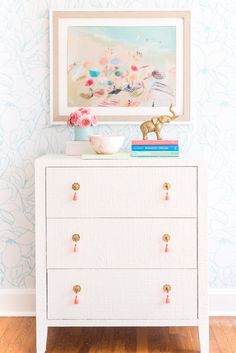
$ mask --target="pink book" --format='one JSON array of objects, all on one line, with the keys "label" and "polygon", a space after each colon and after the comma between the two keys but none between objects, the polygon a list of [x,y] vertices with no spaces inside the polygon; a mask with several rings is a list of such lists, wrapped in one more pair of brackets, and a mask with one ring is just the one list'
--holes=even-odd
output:
[{"label": "pink book", "polygon": [[132,143],[132,145],[178,145],[178,140],[133,140]]}]

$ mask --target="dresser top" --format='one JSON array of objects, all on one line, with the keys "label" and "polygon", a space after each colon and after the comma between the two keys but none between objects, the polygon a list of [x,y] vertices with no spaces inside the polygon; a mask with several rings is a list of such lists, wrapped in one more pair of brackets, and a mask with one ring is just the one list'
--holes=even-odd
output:
[{"label": "dresser top", "polygon": [[160,157],[156,158],[152,157],[148,158],[147,157],[139,158],[130,157],[129,159],[117,160],[100,160],[84,160],[77,156],[69,156],[62,154],[47,154],[36,159],[35,164],[36,166],[49,167],[90,167],[88,166],[97,167],[110,167],[115,166],[126,167],[131,166],[129,167],[156,166],[198,166],[206,164],[203,158],[197,158],[187,155],[183,155],[180,157],[171,158],[169,157]]}]

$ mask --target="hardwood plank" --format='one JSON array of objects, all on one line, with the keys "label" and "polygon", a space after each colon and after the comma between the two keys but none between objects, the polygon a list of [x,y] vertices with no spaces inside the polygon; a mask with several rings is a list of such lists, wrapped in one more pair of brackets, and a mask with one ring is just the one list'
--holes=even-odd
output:
[{"label": "hardwood plank", "polygon": [[[84,328],[82,328],[82,333],[80,337],[81,341],[80,342],[79,350],[78,348],[75,352],[81,353],[88,353],[90,349],[91,345],[92,345],[95,338],[95,332],[96,332],[94,328],[88,328],[90,329]],[[73,353],[74,353],[74,351],[72,351]]]},{"label": "hardwood plank", "polygon": [[148,353],[147,335],[147,328],[137,328],[136,333],[137,331],[137,347],[136,349],[137,353]]},{"label": "hardwood plank", "polygon": [[230,345],[223,329],[222,330],[221,322],[224,319],[215,317],[212,321],[211,329],[217,341],[217,344],[221,353],[235,353]]},{"label": "hardwood plank", "polygon": [[100,349],[99,347],[100,351],[101,351],[105,353],[109,353],[110,351],[110,335],[109,330],[108,328],[104,328],[103,330],[103,334],[101,335],[100,342]]},{"label": "hardwood plank", "polygon": [[219,321],[221,327],[224,332],[229,344],[230,344],[232,351],[232,352],[236,352],[236,339],[235,334],[236,336],[235,320],[233,320],[230,318],[222,317],[224,318],[220,318]]},{"label": "hardwood plank", "polygon": [[221,353],[220,349],[218,345],[217,340],[214,333],[212,329],[212,327],[210,327],[210,353]]},{"label": "hardwood plank", "polygon": [[199,340],[197,329],[198,328],[193,327],[189,327],[187,328],[186,329],[187,335],[186,340],[190,341],[189,342],[189,348],[192,353],[200,353]]},{"label": "hardwood plank", "polygon": [[0,352],[3,353],[4,353],[9,349],[13,350],[13,347],[15,347],[15,341],[17,338],[19,334],[19,333],[22,329],[22,324],[24,320],[24,318],[12,318],[12,319],[9,323],[9,324],[4,331],[4,332],[0,339]]},{"label": "hardwood plank", "polygon": [[182,328],[177,328],[179,332],[180,346],[180,351],[185,351],[183,352],[190,353],[191,351],[191,340],[190,340],[188,335],[188,331],[186,327],[180,327]]},{"label": "hardwood plank", "polygon": [[177,327],[170,327],[169,330],[171,346],[171,348],[170,352],[178,352],[185,351],[185,343],[184,345],[182,334],[183,336],[182,330],[183,330],[182,326],[181,328]]},{"label": "hardwood plank", "polygon": [[35,320],[32,318],[24,318],[18,331],[17,338],[13,341],[15,342],[10,343],[8,347],[4,353],[12,353],[16,351],[18,352],[16,353],[31,353],[32,351],[32,347],[35,346]]},{"label": "hardwood plank", "polygon": [[8,318],[0,319],[0,341],[1,343],[1,338],[4,334],[6,329],[7,329],[8,325],[10,325],[12,321],[11,320],[13,319],[6,317]]},{"label": "hardwood plank", "polygon": [[54,336],[54,344],[51,344],[49,343],[50,341],[48,336],[47,352],[50,353],[65,353],[64,346],[65,348],[66,342],[67,340],[64,331],[63,333],[64,328],[60,327],[55,328],[49,330],[51,331],[55,331]]}]

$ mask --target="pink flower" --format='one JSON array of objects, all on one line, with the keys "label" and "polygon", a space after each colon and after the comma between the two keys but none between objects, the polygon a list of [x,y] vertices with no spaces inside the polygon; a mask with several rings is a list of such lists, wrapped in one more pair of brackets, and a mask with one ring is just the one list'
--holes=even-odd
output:
[{"label": "pink flower", "polygon": [[90,114],[90,110],[85,108],[81,108],[77,110],[81,112],[81,114]]},{"label": "pink flower", "polygon": [[95,126],[97,121],[96,117],[91,113],[89,109],[83,108],[79,108],[79,109],[69,115],[67,122],[67,125],[70,126],[80,126],[78,127],[85,128],[91,126]]},{"label": "pink flower", "polygon": [[68,119],[67,124],[70,126],[79,125],[79,121],[81,117],[81,113],[78,111],[74,111],[76,112],[71,113]]},{"label": "pink flower", "polygon": [[91,126],[91,120],[90,115],[86,115],[82,117],[80,121],[80,127],[85,128]]}]

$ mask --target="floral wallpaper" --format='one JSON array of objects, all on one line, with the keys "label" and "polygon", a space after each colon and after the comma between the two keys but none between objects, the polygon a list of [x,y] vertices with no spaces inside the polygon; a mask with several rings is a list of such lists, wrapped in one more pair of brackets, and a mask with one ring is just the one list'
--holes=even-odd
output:
[{"label": "floral wallpaper", "polygon": [[[59,153],[64,151],[65,141],[72,138],[72,131],[65,127],[49,125],[49,24],[48,17],[50,8],[123,8],[127,7],[138,8],[146,7],[155,8],[192,8],[192,108],[190,125],[172,125],[165,129],[165,136],[179,139],[182,151],[192,153],[203,153],[209,162],[209,260],[210,286],[215,288],[232,287],[236,286],[236,147],[236,3],[232,0],[201,0],[197,1],[179,0],[103,0],[0,0],[0,176],[0,288],[23,287],[34,288],[35,267],[34,250],[35,237],[34,230],[34,159],[44,153]],[[126,149],[131,139],[139,137],[139,130],[137,126],[99,126],[98,131],[121,133],[126,134]]]}]

